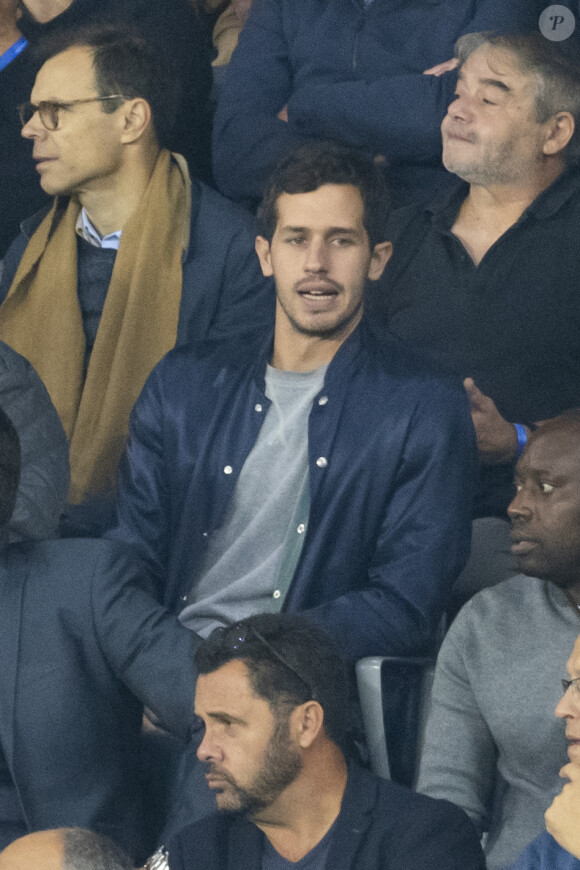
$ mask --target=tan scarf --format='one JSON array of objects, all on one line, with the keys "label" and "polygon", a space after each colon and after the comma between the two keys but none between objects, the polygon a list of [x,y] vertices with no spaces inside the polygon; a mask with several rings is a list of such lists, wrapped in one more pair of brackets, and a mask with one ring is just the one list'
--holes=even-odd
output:
[{"label": "tan scarf", "polygon": [[0,338],[32,362],[47,388],[70,441],[71,477],[70,502],[79,504],[85,496],[113,487],[117,465],[127,439],[129,414],[153,366],[175,345],[182,290],[182,254],[188,247],[191,187],[185,158],[162,150],[138,208],[122,228],[122,236],[84,385],[83,378],[85,339],[77,291],[77,245],[75,227],[80,208],[78,199],[57,200],[28,243],[8,294],[0,310]]}]

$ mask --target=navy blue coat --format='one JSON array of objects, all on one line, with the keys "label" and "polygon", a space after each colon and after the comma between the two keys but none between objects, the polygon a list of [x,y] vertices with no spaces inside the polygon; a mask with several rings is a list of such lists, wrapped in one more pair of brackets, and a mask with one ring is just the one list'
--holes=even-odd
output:
[{"label": "navy blue coat", "polygon": [[[452,583],[467,558],[470,541],[470,512],[475,453],[474,435],[466,396],[458,379],[434,376],[397,338],[378,342],[364,323],[343,344],[328,367],[322,391],[314,401],[309,420],[310,514],[301,553],[283,608],[289,611],[308,610],[337,640],[352,660],[370,654],[415,654],[427,646],[438,623]],[[221,526],[243,463],[254,445],[269,403],[264,392],[264,377],[272,342],[258,335],[254,340],[171,351],[153,370],[132,413],[127,450],[119,465],[118,490],[119,527],[109,535],[136,547],[157,582],[160,597],[170,609],[181,610],[211,533]]]},{"label": "navy blue coat", "polygon": [[[485,863],[475,830],[462,810],[445,801],[437,801],[410,791],[354,765],[350,765],[346,790],[325,866],[334,870],[451,870],[485,870]],[[245,819],[217,814],[183,829],[168,844],[170,870],[255,870],[260,867],[263,834],[253,823]]]},{"label": "navy blue coat", "polygon": [[196,638],[152,598],[144,586],[138,563],[121,547],[110,542],[75,540],[14,544],[0,554],[0,742],[28,830],[81,825],[108,835],[133,853],[138,849],[140,833],[140,762],[141,702],[146,704],[177,734],[186,737],[193,712],[194,683],[193,650]]},{"label": "navy blue coat", "polygon": [[[428,201],[449,178],[440,163],[441,145],[439,126],[455,89],[455,72],[438,77],[422,75],[423,71],[454,56],[454,45],[459,36],[467,32],[537,29],[538,16],[546,4],[543,0],[375,0],[367,7],[359,0],[255,0],[230,65],[214,121],[213,158],[215,179],[221,192],[237,200],[260,198],[265,180],[281,156],[309,138],[329,137],[388,159],[388,175],[399,205],[412,200]],[[276,116],[287,105],[289,122],[280,121]]]}]

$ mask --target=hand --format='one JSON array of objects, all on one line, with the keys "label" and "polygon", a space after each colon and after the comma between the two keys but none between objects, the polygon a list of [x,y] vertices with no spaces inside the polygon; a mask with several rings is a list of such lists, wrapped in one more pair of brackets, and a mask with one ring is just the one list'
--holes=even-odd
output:
[{"label": "hand", "polygon": [[580,764],[570,763],[561,768],[560,776],[571,780],[563,788],[562,792],[555,798],[545,814],[546,827],[548,831],[562,847],[580,860]]},{"label": "hand", "polygon": [[500,415],[492,399],[480,391],[475,384],[472,378],[466,378],[463,383],[469,399],[472,419],[476,433],[477,443],[481,461],[486,464],[496,464],[508,462],[514,459],[517,454],[517,436],[514,426]]},{"label": "hand", "polygon": [[288,123],[288,112],[287,105],[285,105],[280,111],[277,116],[279,120],[283,121],[287,123]]},{"label": "hand", "polygon": [[424,71],[422,75],[430,75],[438,77],[448,71],[455,69],[459,65],[459,61],[456,57],[436,65]]}]

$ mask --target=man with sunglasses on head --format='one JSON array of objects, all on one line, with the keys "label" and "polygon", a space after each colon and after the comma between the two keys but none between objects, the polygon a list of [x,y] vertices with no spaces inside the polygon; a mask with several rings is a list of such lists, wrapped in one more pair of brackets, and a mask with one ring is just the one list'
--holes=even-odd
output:
[{"label": "man with sunglasses on head", "polygon": [[449,803],[425,798],[360,768],[345,756],[349,681],[345,663],[331,639],[300,617],[272,614],[255,616],[225,629],[217,628],[197,650],[196,715],[203,721],[205,732],[197,753],[219,812],[183,829],[152,858],[145,867],[175,870],[251,870],[288,870],[292,867],[343,870],[481,870],[485,865],[476,833],[462,812]]},{"label": "man with sunglasses on head", "polygon": [[92,510],[71,512],[70,523],[77,532],[97,533],[112,521],[114,477],[127,434],[129,413],[151,369],[176,342],[222,337],[271,320],[275,301],[271,282],[262,276],[253,247],[253,219],[200,182],[190,178],[185,158],[166,149],[175,121],[175,83],[163,56],[136,34],[119,28],[96,27],[56,38],[43,49],[46,60],[38,72],[29,103],[20,107],[23,136],[32,141],[32,152],[43,190],[55,197],[52,209],[27,221],[6,256],[0,291],[0,337],[34,364],[56,406],[71,446],[71,503],[77,507],[87,501]]}]

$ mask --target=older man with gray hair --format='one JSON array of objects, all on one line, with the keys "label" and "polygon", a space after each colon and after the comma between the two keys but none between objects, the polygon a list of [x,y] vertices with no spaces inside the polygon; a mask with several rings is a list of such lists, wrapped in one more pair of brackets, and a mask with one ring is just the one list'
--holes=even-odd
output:
[{"label": "older man with gray hair", "polygon": [[516,572],[510,554],[505,512],[512,493],[513,464],[522,451],[532,425],[580,404],[580,247],[577,240],[580,221],[580,64],[572,43],[551,42],[539,33],[509,36],[474,33],[461,38],[456,47],[459,70],[455,96],[442,123],[443,164],[462,180],[448,198],[425,207],[404,208],[391,216],[387,236],[393,243],[393,255],[385,270],[373,310],[396,335],[432,354],[464,379],[478,439],[481,467],[474,513],[474,551],[483,541],[485,554],[474,576],[464,576],[458,604],[479,588]]}]

